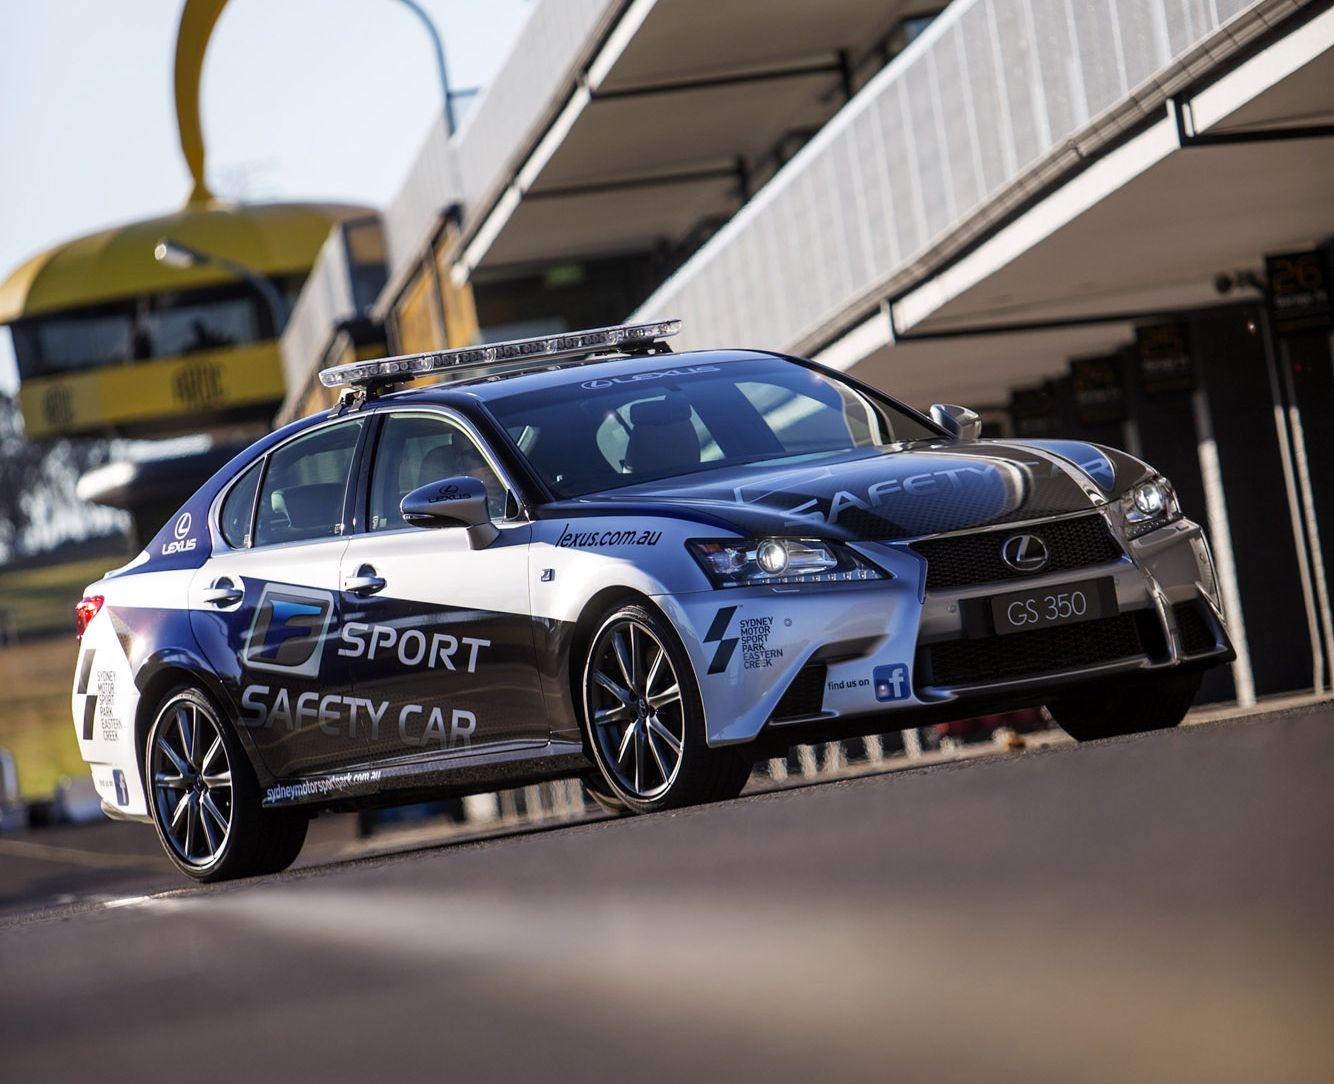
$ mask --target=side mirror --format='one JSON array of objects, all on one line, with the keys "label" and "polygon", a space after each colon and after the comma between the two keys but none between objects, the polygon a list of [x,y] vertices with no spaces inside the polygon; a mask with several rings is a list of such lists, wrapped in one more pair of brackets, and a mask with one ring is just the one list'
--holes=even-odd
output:
[{"label": "side mirror", "polygon": [[475,549],[484,548],[498,537],[499,531],[491,521],[488,508],[488,499],[485,486],[478,478],[459,476],[433,482],[412,491],[403,498],[400,507],[405,521],[410,525],[430,528],[465,527],[471,548]]},{"label": "side mirror", "polygon": [[979,415],[971,410],[957,405],[936,403],[930,407],[930,417],[939,426],[959,440],[978,440],[981,433],[981,420]]}]

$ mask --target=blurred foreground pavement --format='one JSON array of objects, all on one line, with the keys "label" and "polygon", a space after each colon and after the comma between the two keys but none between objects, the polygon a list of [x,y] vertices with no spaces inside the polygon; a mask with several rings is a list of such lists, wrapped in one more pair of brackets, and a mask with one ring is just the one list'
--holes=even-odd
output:
[{"label": "blurred foreground pavement", "polygon": [[6,1080],[141,1080],[152,1066],[177,1067],[195,1081],[286,1077],[514,1080],[756,1080],[1309,1082],[1334,1080],[1334,712],[1328,704],[1147,736],[950,764],[748,797],[720,806],[299,869],[267,880],[168,892],[138,903],[0,919],[0,1075]]}]

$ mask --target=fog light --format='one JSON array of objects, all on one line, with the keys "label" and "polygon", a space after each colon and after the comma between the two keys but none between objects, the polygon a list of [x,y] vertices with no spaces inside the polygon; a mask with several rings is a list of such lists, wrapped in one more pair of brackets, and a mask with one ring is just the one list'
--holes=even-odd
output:
[{"label": "fog light", "polygon": [[763,571],[771,575],[778,575],[785,571],[788,565],[788,552],[786,546],[779,540],[769,539],[761,542],[757,548],[755,558],[756,562]]}]

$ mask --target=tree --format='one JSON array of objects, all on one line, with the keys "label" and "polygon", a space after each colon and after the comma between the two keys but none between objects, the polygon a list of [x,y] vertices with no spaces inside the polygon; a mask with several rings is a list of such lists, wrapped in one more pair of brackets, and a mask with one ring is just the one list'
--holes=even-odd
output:
[{"label": "tree", "polygon": [[108,461],[108,443],[100,440],[63,440],[42,444],[26,441],[19,404],[13,397],[0,392],[0,560],[8,560],[24,552],[41,551],[65,540],[107,533],[120,524],[121,514],[79,501],[76,492],[77,479],[87,471]]}]

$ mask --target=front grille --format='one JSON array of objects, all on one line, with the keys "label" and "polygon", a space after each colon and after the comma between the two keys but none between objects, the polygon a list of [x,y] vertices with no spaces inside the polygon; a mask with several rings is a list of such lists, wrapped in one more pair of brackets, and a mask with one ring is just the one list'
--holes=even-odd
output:
[{"label": "front grille", "polygon": [[[1023,578],[1023,574],[1011,570],[1001,559],[1001,549],[1005,540],[1017,532],[1011,528],[917,542],[911,547],[928,561],[927,589],[953,588]],[[1124,553],[1102,516],[1095,514],[1022,528],[1022,532],[1040,537],[1047,546],[1050,558],[1042,573],[1067,571],[1111,562],[1120,559]]]},{"label": "front grille", "polygon": [[[1136,612],[1093,621],[1014,634],[925,645],[918,651],[917,685],[953,686],[979,684],[1061,672],[1138,656],[1147,653]],[[1154,621],[1151,611],[1140,611]]]},{"label": "front grille", "polygon": [[1216,637],[1210,623],[1201,611],[1201,604],[1194,602],[1186,602],[1173,605],[1173,615],[1180,634],[1183,653],[1187,655],[1194,655],[1214,650],[1217,645]]},{"label": "front grille", "polygon": [[770,720],[776,722],[818,715],[822,711],[827,669],[826,663],[821,662],[809,663],[800,670],[776,705]]}]

